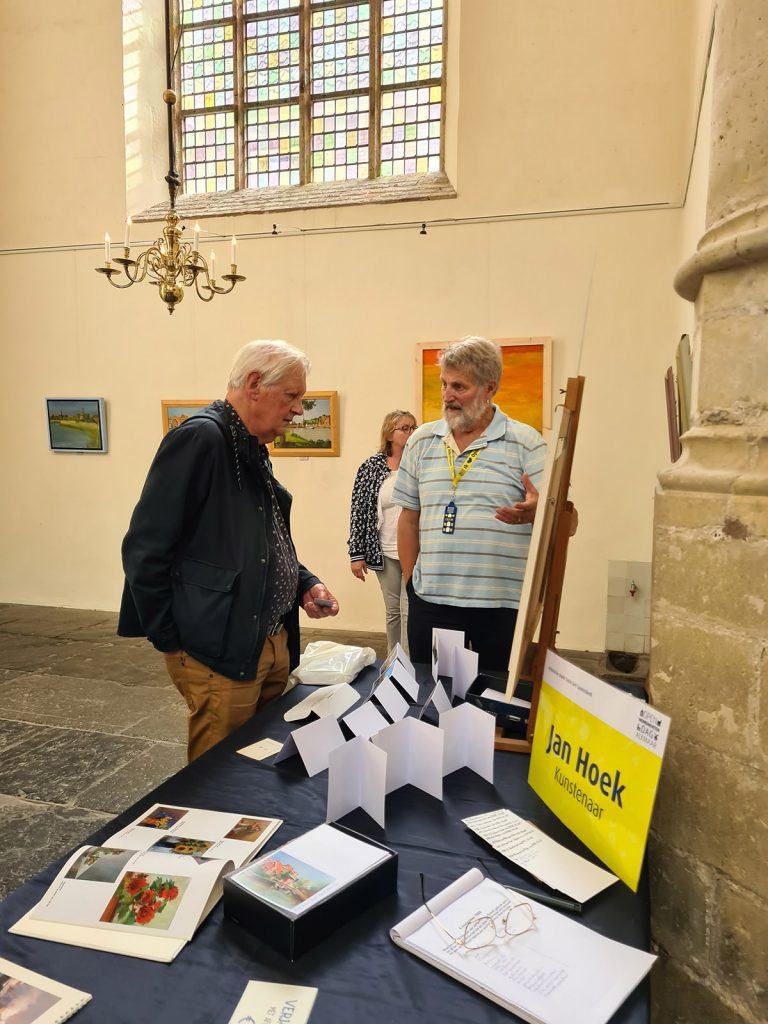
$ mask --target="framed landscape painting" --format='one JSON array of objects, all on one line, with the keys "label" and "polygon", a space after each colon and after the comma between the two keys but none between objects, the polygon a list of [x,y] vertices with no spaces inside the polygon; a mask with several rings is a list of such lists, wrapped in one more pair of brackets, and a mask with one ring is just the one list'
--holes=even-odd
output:
[{"label": "framed landscape painting", "polygon": [[[511,339],[495,339],[502,349],[503,370],[500,387],[493,402],[511,418],[530,425],[546,436],[551,428],[551,339],[547,336]],[[439,354],[449,343],[418,343],[416,351],[417,411],[422,423],[442,419],[440,372],[437,360]]]},{"label": "framed landscape painting", "polygon": [[104,400],[100,398],[86,399],[73,398],[65,399],[46,398],[46,416],[50,451],[62,452],[106,453],[108,449]]},{"label": "framed landscape painting", "polygon": [[314,391],[306,393],[302,401],[304,411],[302,417],[296,417],[282,436],[277,437],[269,447],[271,456],[340,456],[339,435],[339,414],[338,391]]},{"label": "framed landscape painting", "polygon": [[163,435],[178,426],[196,412],[211,404],[211,400],[161,400],[163,429]]}]

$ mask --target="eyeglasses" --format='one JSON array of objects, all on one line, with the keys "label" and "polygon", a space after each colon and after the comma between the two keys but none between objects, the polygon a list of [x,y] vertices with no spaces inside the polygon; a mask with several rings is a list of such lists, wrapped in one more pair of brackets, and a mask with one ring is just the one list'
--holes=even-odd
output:
[{"label": "eyeglasses", "polygon": [[400,431],[408,433],[413,432],[418,428],[414,425],[402,425],[393,429]]},{"label": "eyeglasses", "polygon": [[[500,917],[495,918],[484,915],[475,915],[466,922],[461,936],[453,935],[442,923],[429,907],[425,894],[424,883],[424,875],[420,873],[422,900],[432,919],[441,930],[453,943],[469,951],[476,951],[495,944],[499,940],[504,941],[511,938],[515,938],[535,929],[536,918],[531,905],[525,902],[511,902]],[[518,895],[509,887],[496,883],[509,894],[510,901],[518,899]]]}]

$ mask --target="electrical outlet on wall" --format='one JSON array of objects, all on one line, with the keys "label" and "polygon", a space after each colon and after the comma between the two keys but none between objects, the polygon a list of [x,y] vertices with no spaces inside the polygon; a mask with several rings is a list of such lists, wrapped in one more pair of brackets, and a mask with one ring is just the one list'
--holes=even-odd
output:
[{"label": "electrical outlet on wall", "polygon": [[636,654],[648,654],[650,650],[650,616],[651,562],[608,561],[608,572],[606,639],[606,651],[621,651]]}]

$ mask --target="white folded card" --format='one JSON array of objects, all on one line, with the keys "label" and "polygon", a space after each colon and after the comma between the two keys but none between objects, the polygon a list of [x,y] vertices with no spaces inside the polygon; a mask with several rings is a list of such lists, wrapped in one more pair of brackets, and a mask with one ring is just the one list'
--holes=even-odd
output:
[{"label": "white folded card", "polygon": [[241,998],[228,1024],[288,1024],[307,1024],[318,990],[310,987],[255,981],[249,981]]},{"label": "white folded card", "polygon": [[451,701],[448,696],[442,683],[437,680],[432,691],[426,701],[419,716],[421,719],[431,704],[440,713],[451,709]]},{"label": "white folded card", "polygon": [[438,628],[433,628],[433,645],[436,641],[438,661],[437,670],[439,675],[450,676],[453,670],[453,653],[456,648],[463,649],[465,644],[465,634],[463,630],[457,630]]},{"label": "white folded card", "polygon": [[332,751],[329,756],[328,794],[326,821],[335,821],[359,807],[365,811],[383,828],[385,824],[385,792],[387,754],[360,735]]},{"label": "white folded card", "polygon": [[460,768],[467,767],[492,783],[493,779],[494,747],[496,722],[493,716],[466,702],[439,714],[439,726],[445,735],[443,765],[443,774],[447,775]]},{"label": "white folded card", "polygon": [[534,825],[506,808],[464,819],[463,823],[509,860],[523,868],[549,887],[583,903],[618,880],[616,876],[557,843]]},{"label": "white folded card", "polygon": [[402,696],[391,679],[387,679],[376,689],[373,698],[384,710],[393,721],[398,721],[405,717],[408,711],[408,704]]},{"label": "white folded card", "polygon": [[387,753],[386,792],[389,793],[407,784],[414,785],[441,801],[443,792],[442,769],[444,734],[440,729],[412,718],[406,718],[376,733],[371,742]]},{"label": "white folded card", "polygon": [[462,647],[455,646],[453,650],[453,662],[451,674],[452,680],[452,698],[458,697],[464,699],[467,691],[478,675],[479,656],[477,652],[467,650]]},{"label": "white folded card", "polygon": [[390,673],[391,680],[399,687],[414,701],[418,701],[419,691],[419,687],[414,674],[409,671],[406,667],[396,662],[392,667]]},{"label": "white folded card", "polygon": [[285,712],[283,717],[285,722],[299,721],[309,717],[313,712],[320,717],[327,717],[328,711],[324,714],[317,710],[317,706],[325,704],[334,694],[347,688],[356,693],[347,683],[341,683],[335,685],[319,687],[301,701],[291,707]]},{"label": "white folded card", "polygon": [[278,763],[298,753],[302,760],[309,776],[312,777],[328,767],[328,756],[331,751],[345,742],[344,736],[336,719],[331,716],[298,728],[291,733],[273,763]]},{"label": "white folded card", "polygon": [[389,724],[382,714],[369,700],[344,717],[343,721],[355,735],[369,739],[379,731]]},{"label": "white folded card", "polygon": [[404,666],[411,676],[415,677],[415,672],[414,667],[410,659],[403,649],[399,642],[394,646],[394,658]]}]

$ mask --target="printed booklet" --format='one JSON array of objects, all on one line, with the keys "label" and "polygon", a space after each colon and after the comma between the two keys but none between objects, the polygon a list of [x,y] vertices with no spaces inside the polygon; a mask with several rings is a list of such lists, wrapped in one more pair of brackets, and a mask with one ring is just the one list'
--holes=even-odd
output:
[{"label": "printed booklet", "polygon": [[173,960],[222,895],[222,875],[249,862],[282,822],[275,819],[165,805],[156,805],[109,839],[101,847],[87,846],[78,849],[67,861],[39,903],[9,930],[14,933],[165,962]]},{"label": "printed booklet", "polygon": [[564,916],[485,877],[481,871],[473,868],[393,928],[390,933],[393,942],[530,1023],[539,1024],[605,1024],[650,970],[656,956],[609,939]]},{"label": "printed booklet", "polygon": [[229,880],[257,898],[274,906],[288,917],[295,918],[369,872],[390,855],[388,851],[361,841],[325,823],[295,839],[257,861],[231,874]]},{"label": "printed booklet", "polygon": [[10,1024],[58,1024],[65,1021],[90,1000],[91,995],[60,983],[0,957],[0,1021]]}]

